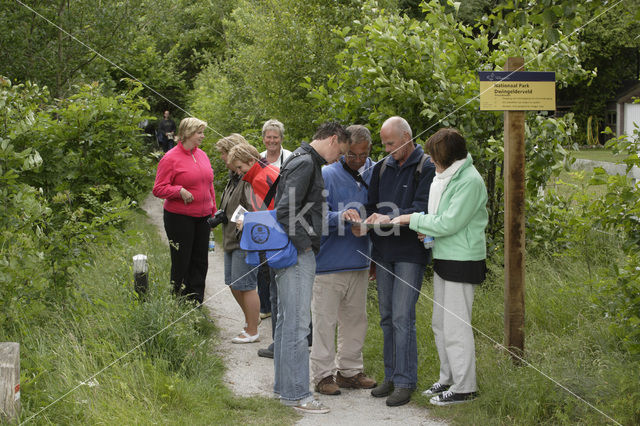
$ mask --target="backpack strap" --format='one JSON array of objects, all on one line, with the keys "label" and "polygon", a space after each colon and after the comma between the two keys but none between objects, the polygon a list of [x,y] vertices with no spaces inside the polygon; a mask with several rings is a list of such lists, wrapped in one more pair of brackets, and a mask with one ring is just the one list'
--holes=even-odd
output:
[{"label": "backpack strap", "polygon": [[418,188],[417,187],[417,183],[418,184],[420,179],[423,167],[425,163],[430,157],[429,155],[425,154],[424,153],[416,168],[414,172],[414,187]]},{"label": "backpack strap", "polygon": [[[277,186],[280,180],[281,175],[280,173],[271,186],[269,190],[265,196],[263,202],[265,206],[269,206],[269,205],[275,196],[277,191]],[[282,170],[286,164],[287,164],[294,158],[303,155],[310,155],[305,152],[295,152],[289,156],[287,160],[281,166],[280,170]]]},{"label": "backpack strap", "polygon": [[[418,163],[414,172],[414,187],[416,187],[418,182],[419,182],[423,167],[425,163],[431,156],[424,154]],[[380,180],[388,165],[387,161],[388,161],[390,157],[388,157],[384,160],[380,169],[379,176]]]},{"label": "backpack strap", "polygon": [[278,175],[278,176],[271,186],[269,190],[265,196],[263,200],[264,205],[268,207],[273,199],[276,193],[278,184],[280,179],[280,175]]}]

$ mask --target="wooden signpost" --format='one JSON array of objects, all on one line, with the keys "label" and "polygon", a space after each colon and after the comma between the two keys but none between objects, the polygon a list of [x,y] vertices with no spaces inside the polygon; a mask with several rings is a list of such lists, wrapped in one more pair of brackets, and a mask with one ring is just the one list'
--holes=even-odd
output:
[{"label": "wooden signpost", "polygon": [[12,342],[0,342],[0,423],[9,422],[17,420],[19,416],[21,407],[20,400],[20,348],[18,343]]},{"label": "wooden signpost", "polygon": [[525,110],[555,110],[555,72],[524,72],[524,61],[522,57],[508,58],[504,72],[480,72],[480,110],[504,110],[504,187],[505,199],[504,232],[505,290],[504,307],[505,346],[510,350],[515,361],[519,362],[524,353],[525,277],[524,269],[525,259]]}]

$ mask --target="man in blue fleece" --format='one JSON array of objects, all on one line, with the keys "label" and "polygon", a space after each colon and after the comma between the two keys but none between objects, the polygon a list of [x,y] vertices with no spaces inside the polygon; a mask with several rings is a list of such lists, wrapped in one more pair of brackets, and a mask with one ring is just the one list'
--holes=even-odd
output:
[{"label": "man in blue fleece", "polygon": [[[364,210],[374,162],[368,157],[371,149],[371,134],[365,126],[353,125],[347,128],[351,135],[348,151],[339,161],[322,169],[327,194],[329,235],[323,237],[319,253],[316,257],[316,274],[311,305],[313,326],[313,345],[310,357],[313,380],[317,392],[327,395],[339,395],[341,388],[369,389],[376,385],[376,381],[364,375],[362,349],[367,331],[366,298],[367,293],[370,247],[369,237],[356,237],[340,218],[349,209]],[[336,326],[338,335],[337,354],[335,349]]]},{"label": "man in blue fleece", "polygon": [[[404,226],[396,229],[378,228],[369,233],[372,241],[372,258],[377,265],[376,270],[380,323],[383,333],[384,382],[370,391],[373,397],[386,397],[387,406],[399,406],[408,403],[417,383],[417,348],[415,318],[415,308],[421,289],[424,271],[431,254],[417,238],[417,233]],[[388,224],[394,217],[410,213],[427,211],[429,191],[435,172],[435,166],[425,155],[421,147],[413,143],[411,128],[405,119],[397,116],[385,120],[380,131],[380,137],[388,156],[374,167],[369,187],[366,224]],[[367,232],[367,228],[353,226],[353,233],[361,236]]]}]

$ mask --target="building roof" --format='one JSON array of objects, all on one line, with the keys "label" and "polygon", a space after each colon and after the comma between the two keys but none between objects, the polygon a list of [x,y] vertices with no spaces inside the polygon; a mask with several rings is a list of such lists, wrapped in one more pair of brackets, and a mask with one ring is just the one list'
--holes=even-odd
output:
[{"label": "building roof", "polygon": [[617,103],[627,103],[632,102],[634,97],[640,97],[640,80],[633,80],[629,81],[626,81],[617,93],[615,98]]}]

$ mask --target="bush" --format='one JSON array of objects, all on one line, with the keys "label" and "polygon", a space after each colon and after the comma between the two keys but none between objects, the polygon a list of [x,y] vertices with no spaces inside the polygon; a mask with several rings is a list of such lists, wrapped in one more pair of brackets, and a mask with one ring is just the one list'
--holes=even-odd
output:
[{"label": "bush", "polygon": [[0,100],[3,106],[0,112],[0,192],[4,205],[0,212],[0,275],[8,284],[0,287],[0,323],[5,330],[12,330],[19,315],[26,321],[33,320],[35,325],[45,320],[47,311],[52,304],[68,301],[68,309],[73,310],[78,288],[74,288],[73,279],[79,269],[87,260],[87,247],[92,243],[108,241],[113,231],[122,225],[133,203],[132,199],[149,187],[153,168],[137,124],[144,116],[146,103],[137,96],[139,85],[123,95],[109,96],[96,84],[81,87],[76,95],[64,100],[51,100],[47,91],[29,83],[13,86],[9,80],[0,79]]}]

